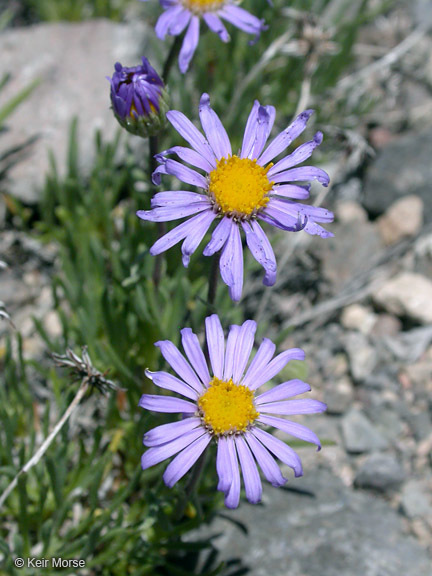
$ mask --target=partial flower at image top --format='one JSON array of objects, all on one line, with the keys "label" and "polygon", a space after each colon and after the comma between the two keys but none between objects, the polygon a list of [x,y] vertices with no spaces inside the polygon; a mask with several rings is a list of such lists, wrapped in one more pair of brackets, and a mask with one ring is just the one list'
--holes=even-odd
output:
[{"label": "partial flower at image top", "polygon": [[143,56],[141,65],[130,67],[122,66],[118,61],[115,65],[115,71],[112,78],[107,77],[111,84],[110,94],[113,112],[120,125],[133,134],[143,137],[147,137],[153,135],[159,131],[166,121],[165,115],[168,109],[168,96],[164,83],[147,59]]},{"label": "partial flower at image top", "polygon": [[146,373],[156,386],[176,393],[188,399],[167,396],[144,394],[138,404],[145,409],[157,412],[182,414],[182,420],[159,426],[145,433],[143,443],[149,449],[142,455],[142,466],[144,470],[176,455],[167,467],[163,476],[166,485],[171,488],[190,470],[213,440],[217,443],[216,469],[219,481],[217,488],[225,494],[225,506],[235,509],[239,504],[241,485],[239,465],[241,469],[247,499],[252,503],[258,503],[263,495],[258,465],[269,483],[278,488],[287,482],[276,461],[275,457],[292,469],[296,477],[303,475],[301,460],[291,447],[264,429],[271,427],[321,448],[319,439],[311,430],[300,424],[274,415],[288,416],[324,412],[327,406],[323,403],[313,399],[291,399],[310,390],[310,385],[298,379],[288,380],[256,396],[256,390],[273,379],[291,360],[304,360],[304,352],[298,348],[286,350],[273,358],[276,345],[265,337],[249,364],[257,325],[250,319],[240,326],[232,324],[226,342],[219,317],[215,314],[206,318],[206,337],[211,373],[197,337],[190,328],[181,329],[182,343],[186,358],[170,340],[156,342],[165,360],[179,377],[163,371]]},{"label": "partial flower at image top", "polygon": [[[240,153],[233,154],[229,138],[218,116],[211,108],[209,95],[202,94],[198,113],[205,136],[179,111],[172,110],[167,113],[167,119],[192,148],[176,146],[155,155],[160,165],[153,174],[154,184],[160,184],[162,174],[172,175],[185,183],[203,190],[203,193],[178,190],[156,193],[151,201],[151,210],[139,210],[136,215],[143,220],[158,222],[189,218],[159,239],[149,250],[152,255],[160,254],[183,240],[182,249],[183,266],[187,267],[191,256],[196,250],[214,221],[219,221],[203,254],[210,257],[221,250],[220,263],[221,278],[228,286],[232,300],[240,301],[243,284],[243,254],[241,230],[245,233],[247,245],[253,256],[265,269],[264,285],[271,286],[276,282],[277,265],[272,246],[258,220],[285,231],[301,231],[326,238],[334,235],[317,224],[332,222],[333,214],[326,209],[295,202],[309,198],[310,185],[305,183],[316,180],[326,187],[329,183],[329,176],[322,169],[312,166],[297,166],[309,158],[322,140],[322,132],[317,132],[312,140],[303,144],[274,164],[273,160],[283,152],[304,130],[313,111],[307,110],[298,116],[286,129],[276,136],[264,150],[275,120],[275,107],[262,105],[256,100],[248,117]],[[171,153],[194,168],[170,158]]]},{"label": "partial flower at image top", "polygon": [[155,29],[156,34],[162,41],[167,36],[178,36],[187,28],[179,55],[179,68],[182,73],[186,73],[199,42],[200,26],[200,19],[204,20],[209,29],[220,37],[223,42],[228,42],[230,37],[221,19],[225,20],[231,24],[249,34],[253,34],[256,40],[262,31],[266,29],[264,22],[237,5],[239,1],[231,0],[159,0],[164,11],[157,21]]}]

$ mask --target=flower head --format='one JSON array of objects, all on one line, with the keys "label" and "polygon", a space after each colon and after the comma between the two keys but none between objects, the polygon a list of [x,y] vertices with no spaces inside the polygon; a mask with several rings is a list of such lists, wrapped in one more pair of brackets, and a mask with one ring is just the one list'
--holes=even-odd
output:
[{"label": "flower head", "polygon": [[143,57],[141,65],[134,67],[123,67],[118,61],[115,65],[115,71],[112,78],[108,78],[111,83],[111,99],[113,111],[119,123],[130,132],[141,137],[151,136],[159,131],[165,122],[165,114],[168,109],[168,96],[163,82],[155,70],[149,63],[147,58]]},{"label": "flower head", "polygon": [[292,469],[296,477],[303,474],[300,458],[292,448],[262,428],[274,427],[292,436],[321,447],[318,437],[305,426],[273,415],[292,415],[324,412],[326,405],[314,399],[291,399],[310,390],[310,385],[297,379],[285,382],[257,395],[256,391],[275,376],[292,360],[304,360],[304,352],[299,349],[287,350],[273,358],[276,346],[266,337],[247,368],[254,341],[256,323],[250,320],[239,326],[231,326],[226,343],[218,315],[206,317],[206,338],[211,368],[210,372],[197,337],[189,327],[181,330],[182,344],[186,357],[169,341],[156,342],[162,354],[179,377],[174,376],[166,372],[145,372],[155,385],[176,393],[186,398],[143,394],[139,404],[142,408],[158,412],[183,414],[182,420],[159,426],[144,434],[144,445],[150,448],[142,456],[142,468],[145,469],[177,454],[166,469],[163,477],[166,484],[171,487],[186,474],[212,441],[217,441],[216,469],[219,478],[218,489],[225,493],[225,505],[230,508],[238,507],[240,493],[240,462],[247,499],[254,504],[261,500],[262,487],[257,462],[268,482],[275,486],[283,486],[286,482],[275,460],[276,457]]},{"label": "flower head", "polygon": [[[136,212],[141,219],[153,221],[168,221],[192,216],[157,241],[149,251],[154,255],[163,252],[182,240],[183,266],[188,266],[191,254],[197,249],[213,221],[220,220],[203,252],[205,256],[210,256],[221,250],[220,269],[223,281],[229,286],[231,298],[236,301],[240,299],[243,285],[243,256],[240,229],[245,233],[247,245],[254,257],[265,269],[264,284],[268,286],[275,284],[277,267],[273,249],[259,222],[260,221],[286,231],[303,231],[326,238],[334,235],[321,227],[317,222],[331,222],[334,214],[322,208],[306,205],[294,201],[308,198],[310,186],[298,183],[317,180],[327,187],[330,178],[322,169],[311,166],[296,166],[309,158],[314,150],[322,141],[322,132],[317,132],[312,140],[301,145],[290,154],[273,164],[273,160],[283,152],[304,130],[313,110],[307,110],[301,114],[264,149],[275,119],[275,109],[271,106],[262,106],[256,100],[247,121],[241,151],[233,155],[228,136],[217,114],[211,108],[208,94],[202,94],[199,113],[205,136],[179,111],[167,112],[168,120],[193,149],[176,145],[156,156],[160,164],[153,175],[154,184],[160,184],[161,174],[169,174],[188,184],[202,189],[203,193],[184,191],[171,191],[156,193],[151,202],[152,210]],[[171,153],[191,165],[194,169],[170,158]],[[201,174],[195,168],[205,173]]]},{"label": "flower head", "polygon": [[236,27],[257,38],[266,27],[264,22],[238,6],[237,0],[160,0],[160,4],[165,10],[159,18],[155,28],[156,34],[161,40],[165,39],[166,35],[175,36],[179,35],[187,28],[179,55],[179,68],[182,73],[186,72],[199,42],[200,19],[204,20],[209,29],[219,35],[223,42],[228,42],[230,37],[221,19],[225,20]]}]

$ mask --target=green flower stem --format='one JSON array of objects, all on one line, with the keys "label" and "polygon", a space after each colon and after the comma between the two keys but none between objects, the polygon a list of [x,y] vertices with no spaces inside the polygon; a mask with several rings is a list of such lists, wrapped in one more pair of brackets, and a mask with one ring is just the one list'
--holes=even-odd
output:
[{"label": "green flower stem", "polygon": [[165,61],[162,74],[163,81],[167,84],[169,75],[173,64],[180,50],[183,38],[183,35],[179,35],[175,37],[175,38],[172,44],[169,52]]},{"label": "green flower stem", "polygon": [[[158,135],[149,136],[149,150],[148,173],[149,182],[152,182],[152,175],[157,166],[157,162],[155,156],[158,151]],[[155,258],[155,264],[153,272],[153,282],[156,287],[160,284],[163,258],[163,254],[158,254]],[[158,222],[157,225],[159,239],[166,233],[166,222]],[[156,191],[155,187],[152,183],[151,186],[152,195]]]}]

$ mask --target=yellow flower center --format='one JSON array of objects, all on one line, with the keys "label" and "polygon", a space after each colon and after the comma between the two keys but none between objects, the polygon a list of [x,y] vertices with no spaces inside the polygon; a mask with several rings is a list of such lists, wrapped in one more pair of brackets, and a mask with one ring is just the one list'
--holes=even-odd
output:
[{"label": "yellow flower center", "polygon": [[228,158],[222,158],[217,161],[217,166],[209,175],[210,180],[209,191],[214,200],[223,213],[239,217],[251,216],[257,213],[259,209],[265,207],[269,200],[268,194],[274,183],[269,181],[267,174],[272,165],[271,163],[265,168],[259,165],[256,160],[252,160],[234,155]]},{"label": "yellow flower center", "polygon": [[198,14],[202,14],[200,13],[207,12],[217,10],[222,7],[223,4],[225,4],[226,0],[182,0],[184,7],[188,9],[192,12]]},{"label": "yellow flower center", "polygon": [[202,420],[212,431],[216,436],[232,433],[243,432],[258,418],[259,414],[256,410],[253,401],[253,392],[245,386],[233,384],[232,378],[227,382],[214,377],[210,383],[207,391],[199,398],[198,403]]}]

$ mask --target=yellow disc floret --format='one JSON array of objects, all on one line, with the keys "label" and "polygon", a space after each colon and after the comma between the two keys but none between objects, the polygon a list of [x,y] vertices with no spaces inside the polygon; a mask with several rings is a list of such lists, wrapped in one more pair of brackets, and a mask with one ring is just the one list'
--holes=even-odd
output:
[{"label": "yellow disc floret", "polygon": [[220,9],[226,2],[226,0],[181,0],[184,7],[195,13],[200,14],[200,13],[212,11]]},{"label": "yellow disc floret", "polygon": [[232,433],[245,432],[250,425],[258,418],[259,414],[256,410],[253,401],[254,393],[246,386],[234,384],[232,380],[224,381],[214,377],[210,382],[208,390],[199,398],[198,403],[201,417],[205,425],[217,436]]},{"label": "yellow disc floret", "polygon": [[274,184],[268,180],[267,173],[273,164],[269,164],[265,169],[259,165],[256,160],[252,160],[234,155],[228,158],[222,158],[217,161],[217,166],[209,175],[209,191],[218,208],[225,214],[241,218],[249,217],[257,213],[259,209],[265,207],[269,200],[268,193]]}]

